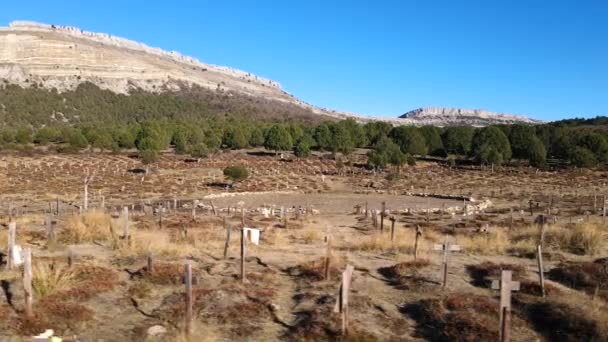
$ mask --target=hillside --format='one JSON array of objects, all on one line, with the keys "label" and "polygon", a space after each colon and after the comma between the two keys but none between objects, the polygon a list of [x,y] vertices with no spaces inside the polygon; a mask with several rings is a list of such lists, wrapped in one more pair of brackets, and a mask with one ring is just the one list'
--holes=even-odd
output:
[{"label": "hillside", "polygon": [[[208,64],[174,51],[169,52],[140,43],[102,33],[89,32],[77,28],[42,24],[24,21],[17,21],[0,29],[0,87],[15,85],[25,89],[20,95],[27,93],[33,100],[52,97],[57,93],[72,94],[80,85],[87,84],[121,95],[146,94],[153,105],[157,101],[154,96],[168,96],[178,99],[179,105],[165,113],[169,117],[183,107],[197,107],[195,116],[199,118],[209,115],[227,115],[231,114],[248,115],[253,119],[315,121],[352,117],[361,122],[380,120],[396,125],[406,124],[447,126],[460,125],[484,126],[489,124],[522,122],[533,123],[538,122],[525,117],[459,109],[428,108],[415,110],[397,118],[385,118],[379,119],[321,108],[305,103],[282,89],[279,83],[247,72],[227,67]],[[3,124],[26,120],[21,113],[26,112],[28,117],[35,116],[37,124],[55,120],[57,113],[71,112],[70,117],[60,118],[69,122],[75,117],[88,120],[102,119],[89,114],[92,109],[68,104],[63,108],[57,108],[56,103],[51,106],[41,105],[39,110],[24,107],[7,98],[9,92],[5,89],[0,95],[0,109],[5,119]],[[121,101],[114,100],[101,106],[116,114],[114,118],[130,120],[135,113],[122,111],[111,106]],[[6,111],[11,102],[15,106],[11,112]],[[31,107],[31,101],[25,101],[25,107]],[[50,94],[44,90],[53,90]]]}]

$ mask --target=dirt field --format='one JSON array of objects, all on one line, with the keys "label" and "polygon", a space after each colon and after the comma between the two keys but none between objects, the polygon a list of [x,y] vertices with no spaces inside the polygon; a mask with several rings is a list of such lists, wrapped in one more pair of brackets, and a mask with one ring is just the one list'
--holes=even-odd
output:
[{"label": "dirt field", "polygon": [[[0,249],[1,257],[0,336],[32,336],[51,329],[65,340],[148,341],[312,341],[335,340],[362,341],[497,341],[499,333],[499,291],[491,290],[491,282],[500,278],[501,270],[511,270],[522,288],[512,297],[511,341],[608,341],[608,228],[602,215],[608,172],[579,170],[545,172],[532,169],[453,169],[429,162],[405,169],[400,180],[387,181],[385,175],[319,158],[291,161],[234,152],[191,163],[169,154],[143,174],[132,171],[146,168],[136,160],[122,155],[3,157],[0,162]],[[8,222],[16,222],[16,245],[33,250],[33,316],[27,317],[21,268],[7,269]],[[347,265],[355,266],[349,295],[348,334],[341,332],[341,315],[332,311],[338,297],[341,274]],[[240,208],[246,209],[245,226],[262,229],[259,246],[246,242],[246,283],[240,280]],[[185,332],[185,287],[182,281],[186,262],[193,268],[193,318],[189,335]],[[248,166],[251,178],[226,190],[222,168],[236,163]],[[540,239],[539,213],[547,216],[542,236],[546,298],[541,297],[536,252]],[[462,249],[449,254],[447,285],[443,288],[443,255],[433,248],[446,240]],[[357,204],[379,211],[384,201],[389,212],[382,227],[369,215],[354,213]],[[313,212],[291,210],[265,218],[261,208],[313,208]],[[330,279],[325,279],[326,235],[331,237]],[[90,175],[88,210],[83,209],[84,178]],[[48,239],[45,218],[50,212],[55,237]],[[130,207],[127,239],[121,206]],[[225,258],[226,227],[231,227],[230,244]],[[475,201],[439,199],[447,195],[467,197]],[[414,261],[416,226],[421,233]],[[394,240],[390,233],[391,215],[395,220]],[[154,269],[148,269],[147,257],[152,256]],[[73,266],[68,266],[68,255],[73,255]]]}]

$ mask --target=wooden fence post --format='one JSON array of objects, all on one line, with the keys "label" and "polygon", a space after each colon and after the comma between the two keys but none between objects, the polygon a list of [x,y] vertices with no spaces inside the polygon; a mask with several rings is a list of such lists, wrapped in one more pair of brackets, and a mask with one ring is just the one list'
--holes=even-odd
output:
[{"label": "wooden fence post", "polygon": [[231,234],[231,226],[226,223],[226,218],[225,216],[223,220],[224,222],[224,226],[226,230],[226,239],[224,249],[223,259],[227,259],[227,257],[229,246]]},{"label": "wooden fence post", "polygon": [[147,271],[150,275],[151,274],[154,272],[154,267],[153,256],[152,252],[149,252],[147,256]]},{"label": "wooden fence post", "polygon": [[67,258],[68,268],[72,268],[73,267],[74,259],[74,254],[72,250],[73,249],[68,249],[68,253]]},{"label": "wooden fence post", "polygon": [[380,226],[381,232],[383,232],[384,226],[384,218],[386,210],[386,202],[383,201],[382,204],[382,209],[380,215]]},{"label": "wooden fence post", "polygon": [[542,252],[542,246],[539,244],[537,247],[537,260],[539,276],[541,291],[541,296],[545,298],[545,294],[544,273],[543,261]]},{"label": "wooden fence post", "polygon": [[124,207],[123,208],[123,217],[124,223],[123,221],[124,227],[123,225],[124,233],[124,239],[127,240],[129,239],[129,210],[127,206],[126,206]]},{"label": "wooden fence post", "polygon": [[391,221],[391,243],[393,243],[394,244],[395,228],[396,217],[392,216],[388,219]]},{"label": "wooden fence post", "polygon": [[445,289],[447,287],[448,269],[449,253],[452,251],[460,251],[460,245],[450,244],[448,235],[446,235],[444,244],[435,244],[434,247],[435,250],[443,250],[442,277],[443,283],[442,287]]},{"label": "wooden fence post", "polygon": [[30,318],[33,317],[33,311],[32,306],[33,302],[32,279],[32,256],[30,247],[23,250],[24,261],[23,282],[25,297],[25,310],[26,316]]},{"label": "wooden fence post", "polygon": [[326,238],[327,242],[326,249],[325,261],[324,265],[325,269],[325,280],[329,281],[330,279],[331,256],[331,236],[327,234]]},{"label": "wooden fence post", "polygon": [[191,329],[191,325],[193,314],[193,307],[192,284],[192,271],[190,263],[185,263],[185,279],[186,301],[186,318],[185,316],[186,333],[190,335]]},{"label": "wooden fence post", "polygon": [[50,214],[48,215],[47,215],[45,220],[46,228],[46,233],[47,241],[51,241],[54,240],[54,232],[52,218]]},{"label": "wooden fence post", "polygon": [[417,260],[418,253],[418,249],[419,239],[422,235],[422,231],[419,225],[416,225],[415,237],[414,252],[414,260]]},{"label": "wooden fence post", "polygon": [[16,221],[15,223],[14,221],[9,223],[8,240],[7,261],[7,268],[11,270],[14,266],[15,262],[15,260],[13,260],[13,251],[15,246],[16,228]]},{"label": "wooden fence post", "polygon": [[346,270],[342,274],[342,278],[341,285],[339,291],[339,297],[334,308],[334,312],[341,313],[342,323],[342,332],[343,336],[346,336],[348,332],[348,297],[351,283],[352,279],[352,275],[354,271],[354,266],[350,265],[347,265]]},{"label": "wooden fence post", "polygon": [[508,342],[510,337],[510,326],[511,304],[511,291],[519,291],[520,287],[520,283],[517,281],[512,281],[512,271],[508,270],[502,270],[500,281],[496,280],[492,281],[492,289],[500,290],[500,311],[499,309],[500,317],[499,321],[500,341],[503,342]]},{"label": "wooden fence post", "polygon": [[241,282],[244,283],[246,282],[245,267],[246,246],[246,238],[245,233],[246,235],[245,229],[241,229],[241,252],[240,250],[241,258],[240,262],[241,266],[240,272],[241,274]]},{"label": "wooden fence post", "polygon": [[163,209],[162,205],[160,206],[159,207],[159,219],[158,223],[159,225],[159,229],[162,229],[163,227]]}]

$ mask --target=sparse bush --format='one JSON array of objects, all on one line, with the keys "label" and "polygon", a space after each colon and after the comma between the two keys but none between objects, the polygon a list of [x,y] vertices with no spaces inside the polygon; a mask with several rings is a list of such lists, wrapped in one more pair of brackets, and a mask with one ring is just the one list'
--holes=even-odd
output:
[{"label": "sparse bush", "polygon": [[243,166],[237,165],[239,166],[229,166],[224,169],[223,172],[224,175],[229,178],[234,182],[237,182],[242,181],[248,178],[249,174],[247,169]]}]

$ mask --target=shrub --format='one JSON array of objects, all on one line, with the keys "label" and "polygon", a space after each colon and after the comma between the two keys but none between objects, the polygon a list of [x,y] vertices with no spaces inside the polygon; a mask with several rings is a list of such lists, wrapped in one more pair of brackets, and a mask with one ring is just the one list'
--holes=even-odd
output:
[{"label": "shrub", "polygon": [[247,169],[243,166],[237,166],[229,166],[224,169],[223,172],[224,175],[229,178],[234,182],[237,182],[242,181],[248,178],[249,174]]}]

